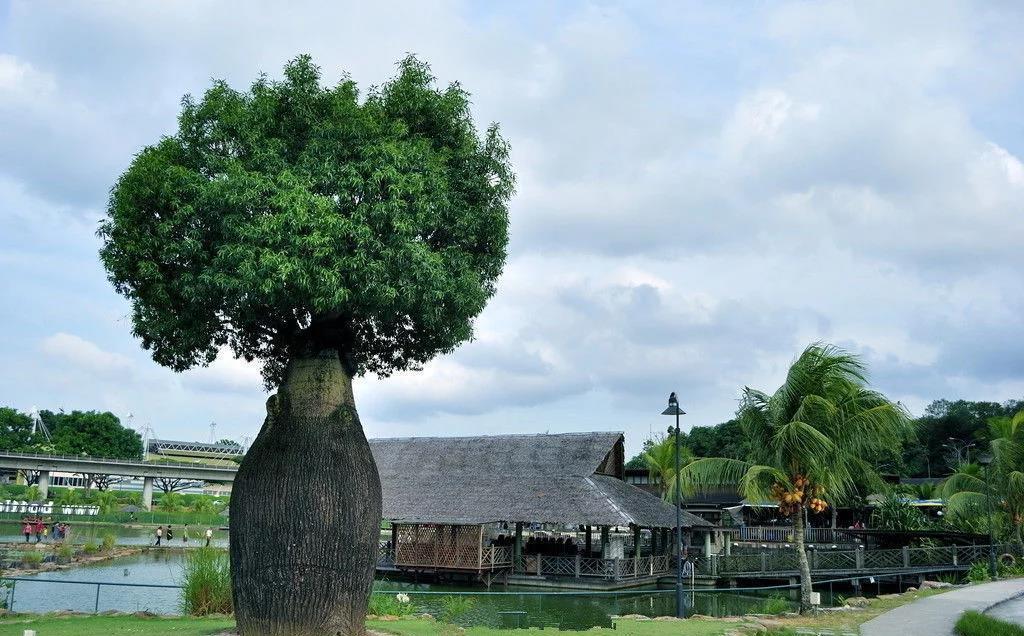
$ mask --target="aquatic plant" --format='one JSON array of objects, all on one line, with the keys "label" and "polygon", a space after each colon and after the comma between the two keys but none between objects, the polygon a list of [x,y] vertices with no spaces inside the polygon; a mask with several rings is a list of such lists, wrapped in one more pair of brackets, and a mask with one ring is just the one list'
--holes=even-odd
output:
[{"label": "aquatic plant", "polygon": [[184,567],[182,595],[182,612],[188,615],[201,616],[212,614],[230,614],[233,610],[229,555],[224,551],[214,548],[203,548],[189,551]]}]

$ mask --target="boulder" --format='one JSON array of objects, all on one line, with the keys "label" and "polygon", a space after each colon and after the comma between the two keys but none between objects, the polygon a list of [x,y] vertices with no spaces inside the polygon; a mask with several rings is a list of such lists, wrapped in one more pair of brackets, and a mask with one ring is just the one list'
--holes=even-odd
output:
[{"label": "boulder", "polygon": [[846,599],[845,605],[849,607],[865,607],[870,604],[870,600],[864,597],[860,596],[850,597],[851,598]]},{"label": "boulder", "polygon": [[943,589],[953,587],[951,583],[940,581],[934,581],[926,580],[921,584],[920,589]]}]

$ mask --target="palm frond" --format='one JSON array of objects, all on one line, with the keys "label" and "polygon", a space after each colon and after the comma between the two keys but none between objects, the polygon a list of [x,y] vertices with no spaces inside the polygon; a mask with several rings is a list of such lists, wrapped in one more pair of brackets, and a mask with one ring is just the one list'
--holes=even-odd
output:
[{"label": "palm frond", "polygon": [[986,484],[984,480],[976,475],[966,471],[958,471],[949,477],[942,483],[941,490],[944,498],[949,499],[955,494],[963,492],[984,493],[986,488]]},{"label": "palm frond", "polygon": [[701,458],[693,461],[685,466],[680,473],[681,485],[684,492],[690,495],[699,492],[707,492],[714,489],[731,486],[736,487],[738,493],[742,481],[748,470],[753,466],[749,463],[741,460],[725,458]]},{"label": "palm frond", "polygon": [[988,504],[985,494],[977,492],[965,491],[954,493],[954,494],[947,498],[946,503],[947,514],[953,517],[970,517],[985,513]]}]

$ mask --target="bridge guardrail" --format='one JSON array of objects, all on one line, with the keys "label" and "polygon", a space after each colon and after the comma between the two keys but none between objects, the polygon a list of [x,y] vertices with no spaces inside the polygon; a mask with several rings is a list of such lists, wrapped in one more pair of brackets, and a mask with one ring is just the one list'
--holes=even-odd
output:
[{"label": "bridge guardrail", "polygon": [[0,458],[7,456],[28,459],[73,461],[82,461],[100,463],[109,463],[140,466],[156,465],[187,468],[196,467],[205,469],[220,470],[227,472],[236,472],[238,467],[228,466],[219,466],[194,462],[185,462],[170,460],[151,460],[135,459],[113,458],[83,455],[50,454],[30,453],[11,451],[0,451]]}]

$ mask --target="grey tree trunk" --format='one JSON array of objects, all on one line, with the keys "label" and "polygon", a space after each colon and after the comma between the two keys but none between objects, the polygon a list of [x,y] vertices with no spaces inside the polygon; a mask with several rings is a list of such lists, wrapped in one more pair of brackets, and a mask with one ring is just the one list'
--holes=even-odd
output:
[{"label": "grey tree trunk", "polygon": [[801,507],[794,516],[794,525],[795,543],[797,552],[800,575],[800,614],[808,611],[811,607],[812,579],[809,564],[805,547],[805,534],[804,511]]},{"label": "grey tree trunk", "polygon": [[234,606],[238,629],[243,636],[360,636],[365,634],[364,621],[375,568],[381,516],[381,489],[377,469],[355,408],[350,377],[342,367],[336,351],[326,350],[291,362],[279,392],[267,401],[267,419],[237,472],[230,504],[230,546]]}]

